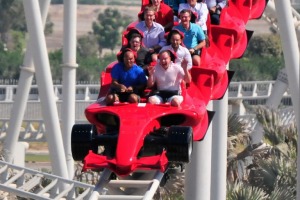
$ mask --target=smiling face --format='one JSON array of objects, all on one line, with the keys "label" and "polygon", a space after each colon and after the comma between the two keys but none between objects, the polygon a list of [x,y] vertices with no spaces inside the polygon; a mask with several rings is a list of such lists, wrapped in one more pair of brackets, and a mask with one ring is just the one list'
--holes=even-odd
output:
[{"label": "smiling face", "polygon": [[152,26],[152,24],[155,19],[155,11],[149,10],[147,11],[145,11],[144,16],[146,25],[148,26]]},{"label": "smiling face", "polygon": [[165,69],[167,69],[170,63],[171,63],[171,59],[170,55],[168,51],[163,51],[165,52],[160,53],[159,58],[161,66]]},{"label": "smiling face", "polygon": [[171,46],[175,49],[177,49],[182,42],[182,41],[181,37],[179,33],[173,33],[171,37],[170,43],[171,41]]},{"label": "smiling face", "polygon": [[141,45],[141,38],[137,36],[132,38],[131,37],[130,43],[130,47],[132,50],[137,51],[140,49]]},{"label": "smiling face", "polygon": [[125,52],[123,61],[126,68],[129,69],[134,65],[135,61],[134,55],[133,52],[129,51]]},{"label": "smiling face", "polygon": [[180,18],[181,22],[184,27],[189,25],[191,19],[191,15],[190,12],[181,12],[180,14]]}]

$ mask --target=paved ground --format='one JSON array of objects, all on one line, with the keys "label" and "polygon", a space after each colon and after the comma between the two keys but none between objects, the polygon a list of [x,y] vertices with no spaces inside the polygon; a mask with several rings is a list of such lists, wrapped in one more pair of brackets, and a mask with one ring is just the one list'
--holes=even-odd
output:
[{"label": "paved ground", "polygon": [[[49,9],[50,20],[54,23],[53,34],[46,37],[47,46],[49,50],[57,49],[62,47],[63,42],[63,28],[64,20],[63,22],[64,9],[63,5],[51,5]],[[92,30],[92,25],[93,21],[96,21],[98,14],[104,11],[108,6],[102,5],[78,5],[77,14],[77,36],[85,35]],[[118,9],[123,15],[128,15],[134,19],[137,19],[137,14],[141,6],[110,6],[110,7],[114,9]]]}]

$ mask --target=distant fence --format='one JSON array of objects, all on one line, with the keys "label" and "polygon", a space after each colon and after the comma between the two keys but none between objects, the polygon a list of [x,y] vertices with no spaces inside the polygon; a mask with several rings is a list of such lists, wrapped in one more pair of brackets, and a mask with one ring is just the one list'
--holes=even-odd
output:
[{"label": "distant fence", "polygon": [[[253,82],[231,82],[229,86],[228,92],[229,96],[229,100],[242,100],[245,104],[252,105],[264,105],[269,97],[273,89],[275,81],[255,81]],[[91,83],[81,83],[76,84],[76,96],[75,119],[78,120],[85,120],[84,110],[88,105],[96,100],[98,96],[100,88],[99,82]],[[5,119],[10,118],[10,114],[16,94],[18,85],[11,83],[17,83],[17,81],[11,80],[0,80],[0,113],[0,119]],[[42,119],[41,107],[41,103],[39,97],[38,86],[33,84],[30,89],[24,119],[35,120]],[[54,81],[54,85],[53,87],[56,99],[59,116],[60,112],[62,103],[62,86],[60,81]],[[292,104],[291,97],[288,89],[282,97],[281,106],[291,106]],[[5,84],[1,84],[2,83],[7,83]]]}]

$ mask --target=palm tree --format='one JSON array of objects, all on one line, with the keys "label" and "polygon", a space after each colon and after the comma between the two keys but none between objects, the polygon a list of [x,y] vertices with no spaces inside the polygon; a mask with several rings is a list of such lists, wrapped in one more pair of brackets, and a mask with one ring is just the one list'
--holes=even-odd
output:
[{"label": "palm tree", "polygon": [[[295,124],[296,123],[284,124],[280,112],[259,106],[255,110],[258,122],[263,126],[264,134],[264,143],[255,146],[250,144],[244,148],[244,150],[238,153],[235,158],[230,162],[235,163],[239,163],[240,168],[237,174],[243,174],[244,176],[236,178],[234,183],[229,182],[229,188],[227,194],[227,199],[257,199],[256,197],[262,190],[266,194],[265,199],[275,200],[284,199],[296,199],[296,156],[297,132]],[[252,193],[251,198],[232,198],[245,195],[245,189],[248,193]],[[231,190],[230,187],[236,188]]]}]

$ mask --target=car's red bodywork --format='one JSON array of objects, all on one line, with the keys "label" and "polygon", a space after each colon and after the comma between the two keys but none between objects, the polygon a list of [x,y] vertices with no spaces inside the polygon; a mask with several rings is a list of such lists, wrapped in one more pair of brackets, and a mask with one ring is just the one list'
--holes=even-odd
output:
[{"label": "car's red bodywork", "polygon": [[[201,66],[195,66],[191,69],[192,81],[187,87],[183,86],[183,91],[184,101],[179,108],[171,106],[167,104],[159,105],[150,105],[145,102],[136,104],[120,103],[108,107],[99,101],[92,104],[86,108],[85,113],[89,122],[97,127],[98,134],[105,134],[105,128],[107,124],[103,124],[99,118],[99,114],[103,113],[110,114],[117,117],[119,121],[118,126],[118,138],[115,155],[114,157],[93,153],[91,150],[84,160],[84,170],[90,169],[95,170],[102,168],[108,168],[120,175],[126,175],[138,169],[158,169],[162,171],[166,170],[168,163],[168,158],[164,149],[161,154],[143,157],[137,156],[144,143],[144,139],[152,130],[160,128],[162,126],[179,125],[192,127],[193,131],[193,141],[201,141],[205,136],[206,131],[209,125],[209,114],[206,109],[206,107],[210,100],[216,100],[222,98],[227,89],[230,78],[230,74],[227,69],[227,65],[230,60],[241,57],[246,49],[249,35],[245,28],[247,21],[261,16],[266,4],[266,1],[256,0],[229,0],[229,7],[222,9],[221,20],[221,24],[217,26],[208,24],[208,34],[210,42],[210,46],[204,49],[201,56]],[[111,80],[110,73],[110,69],[116,63],[111,63],[101,75],[101,86],[99,97],[101,99],[107,94]],[[150,1],[143,0],[141,4],[146,4]]]}]

